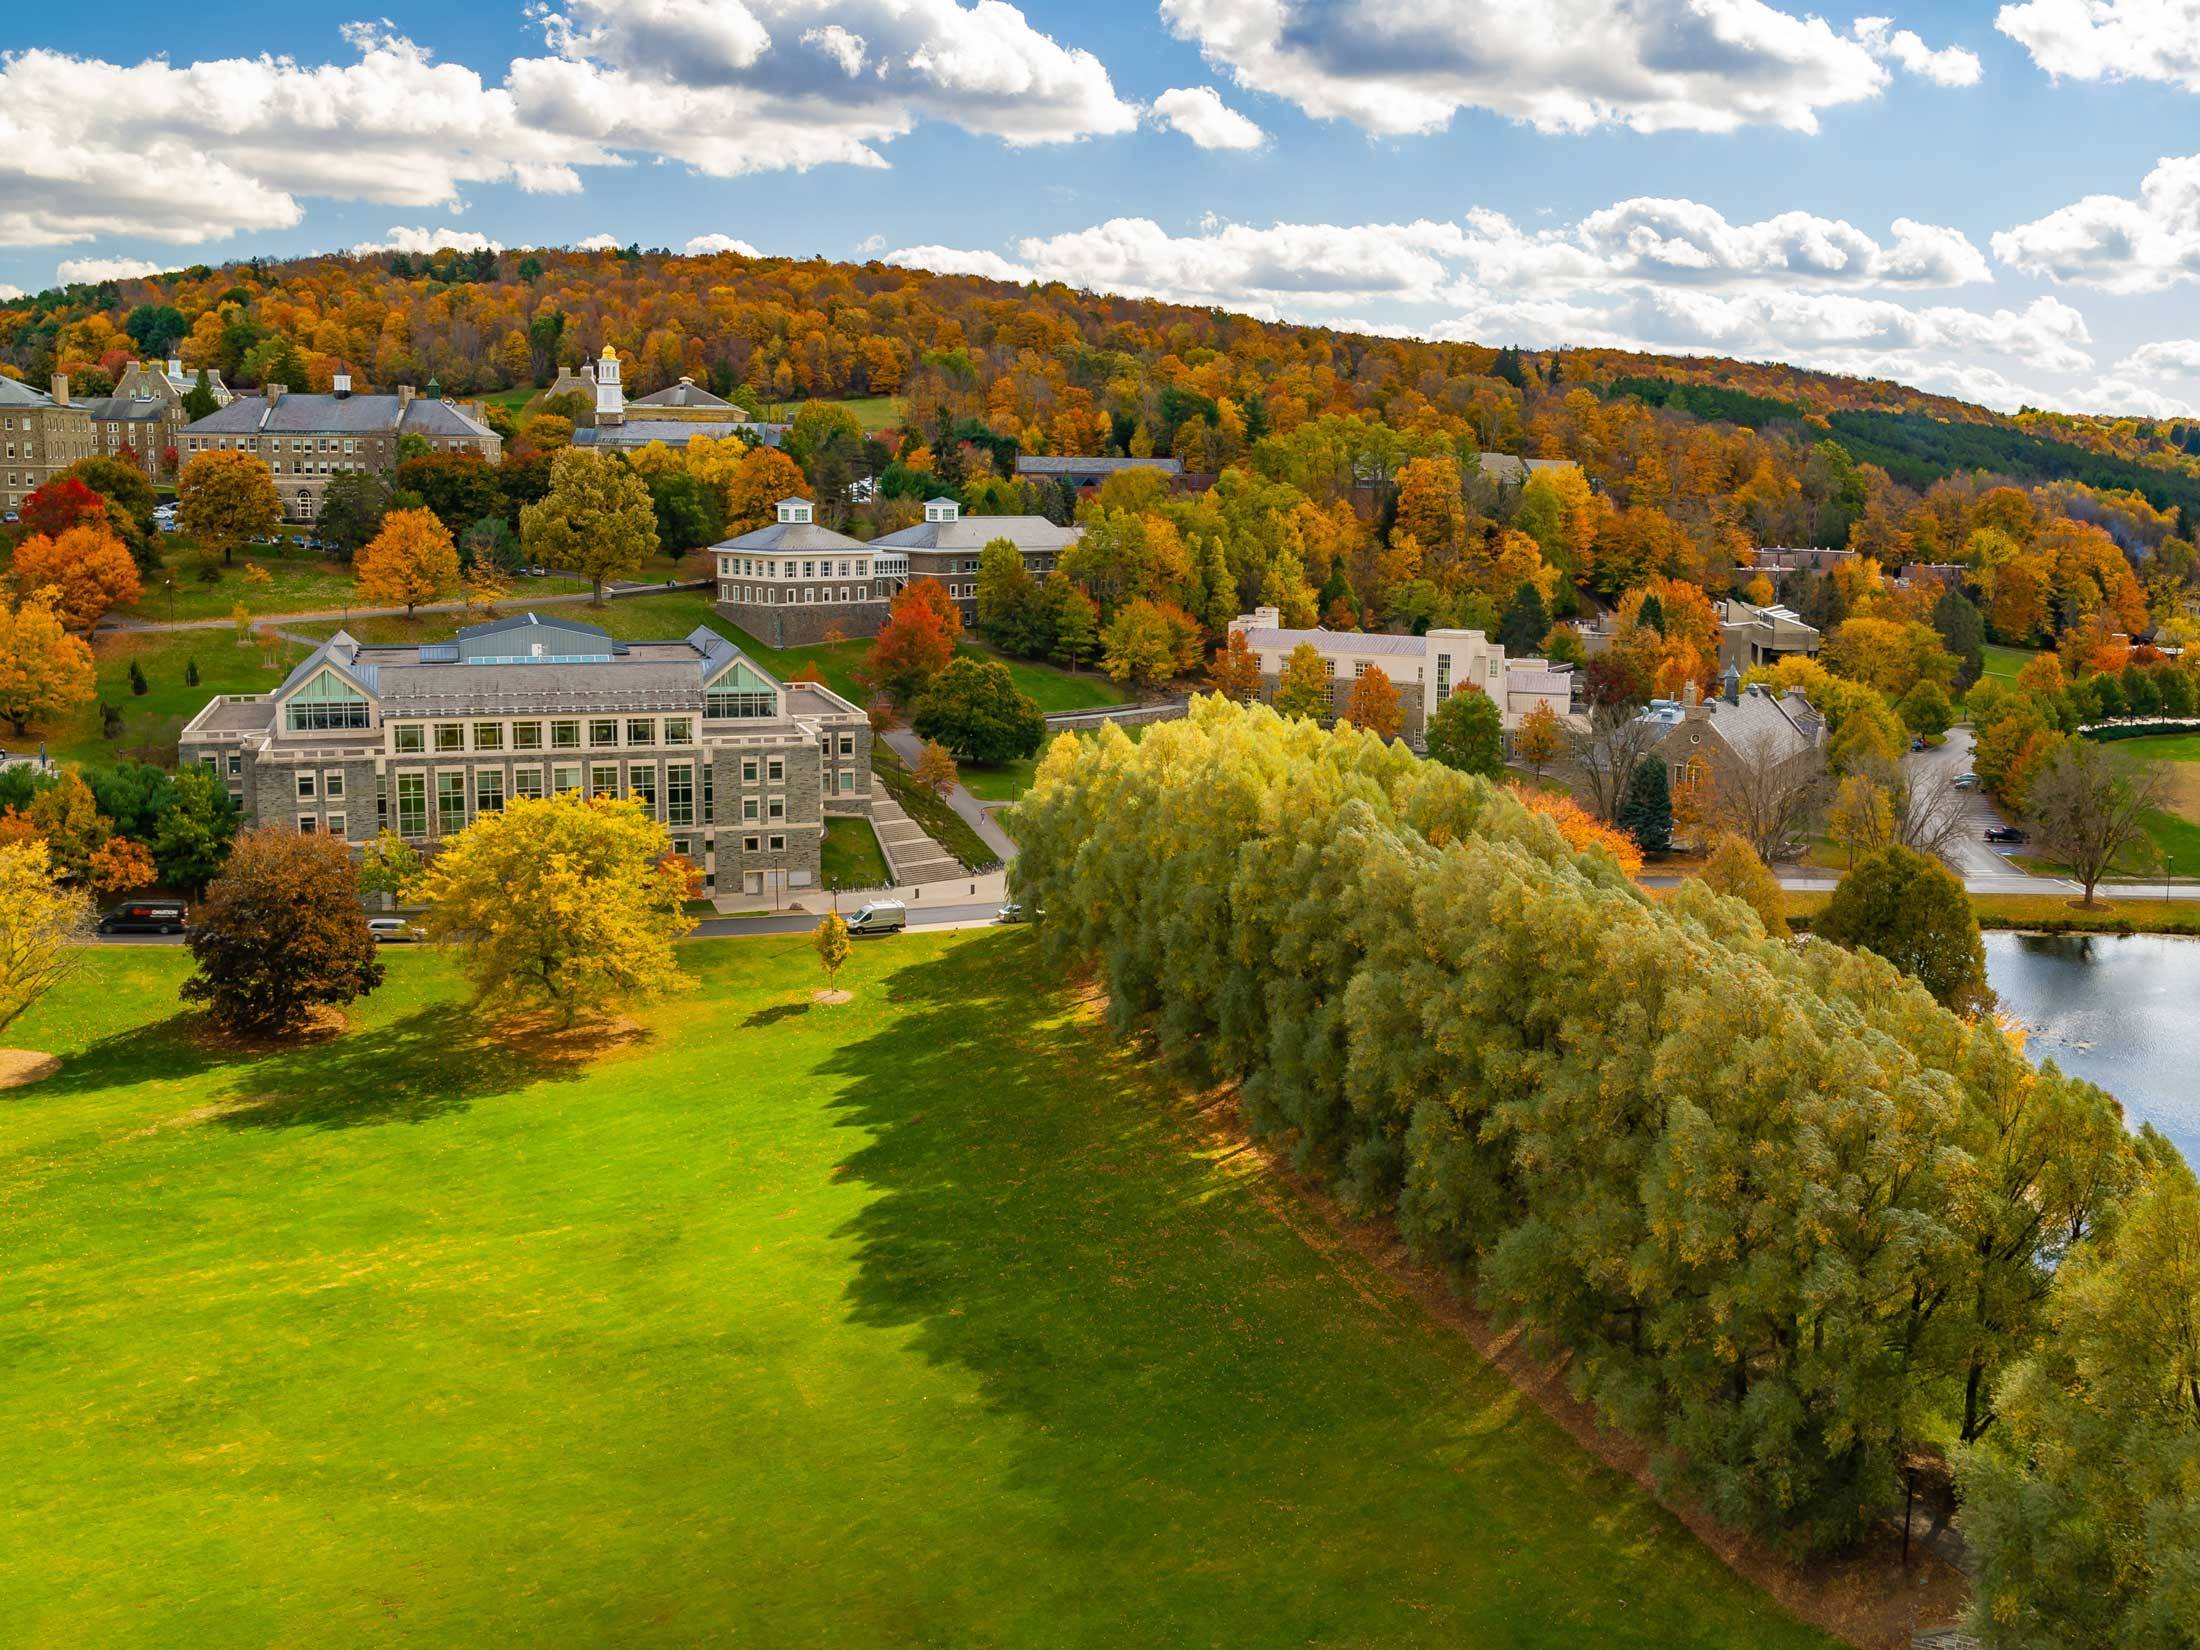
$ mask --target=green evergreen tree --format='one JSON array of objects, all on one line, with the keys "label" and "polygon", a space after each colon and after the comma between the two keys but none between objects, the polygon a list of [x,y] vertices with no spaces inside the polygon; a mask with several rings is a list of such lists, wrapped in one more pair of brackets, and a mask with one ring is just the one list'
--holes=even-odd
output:
[{"label": "green evergreen tree", "polygon": [[1942,639],[1943,645],[1959,662],[1953,691],[1960,696],[1983,675],[1983,649],[1986,633],[1984,619],[1978,608],[1960,588],[1951,586],[1938,597],[1931,610],[1930,622]]},{"label": "green evergreen tree", "polygon": [[142,696],[149,692],[149,685],[139,662],[133,658],[126,674],[132,694]]},{"label": "green evergreen tree", "polygon": [[1627,792],[1616,814],[1615,823],[1630,834],[1646,855],[1663,855],[1671,851],[1673,820],[1669,781],[1664,761],[1656,755],[1646,755],[1638,761],[1629,781]]},{"label": "green evergreen tree", "polygon": [[1524,581],[1513,594],[1499,623],[1495,638],[1510,657],[1522,658],[1538,656],[1551,626],[1550,616],[1539,590],[1533,583]]}]

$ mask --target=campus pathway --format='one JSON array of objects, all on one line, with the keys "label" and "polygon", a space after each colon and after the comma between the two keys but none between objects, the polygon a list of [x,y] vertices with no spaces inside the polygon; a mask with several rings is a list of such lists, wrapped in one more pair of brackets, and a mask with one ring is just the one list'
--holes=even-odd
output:
[{"label": "campus pathway", "polygon": [[[957,783],[950,788],[943,798],[1005,862],[1013,858],[1017,851],[1016,844],[992,817],[990,809]],[[913,772],[917,765],[923,743],[907,728],[896,728],[882,736]]]},{"label": "campus pathway", "polygon": [[[406,616],[404,607],[348,606],[341,608],[250,615],[253,626],[330,622],[347,623],[358,619]],[[93,635],[167,633],[231,629],[234,621],[226,616],[176,621],[151,621],[108,615],[95,628]],[[591,592],[585,591],[511,595],[493,605],[499,613],[523,611],[546,606],[590,602]],[[668,593],[676,590],[711,588],[709,579],[653,583],[621,582],[606,585],[606,599]],[[468,605],[463,599],[420,604],[412,610],[413,615],[464,612]],[[575,574],[556,574],[563,577],[579,577]]]}]

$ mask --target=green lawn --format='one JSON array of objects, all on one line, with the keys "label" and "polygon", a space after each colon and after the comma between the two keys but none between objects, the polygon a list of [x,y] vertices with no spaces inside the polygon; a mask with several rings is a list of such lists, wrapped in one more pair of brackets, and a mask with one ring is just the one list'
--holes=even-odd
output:
[{"label": "green lawn", "polygon": [[1989,643],[1983,645],[1983,679],[1996,679],[2013,686],[2020,671],[2036,654],[2036,650],[2024,649]]},{"label": "green lawn", "polygon": [[[227,617],[240,602],[254,615],[332,610],[357,601],[351,568],[316,552],[290,546],[282,555],[262,546],[258,551],[239,551],[233,566],[222,569],[218,582],[206,583],[199,576],[197,551],[172,551],[165,559],[165,575],[145,578],[145,594],[136,605],[120,611],[126,616],[157,623]],[[245,570],[256,564],[270,575],[268,583],[248,581]]]},{"label": "green lawn", "polygon": [[[851,412],[866,435],[872,435],[901,424],[905,413],[899,398],[891,396],[830,398],[825,404],[843,406]],[[806,403],[798,400],[779,404],[767,410],[775,417],[791,423]]]},{"label": "green lawn", "polygon": [[[1044,744],[1040,753],[1032,758],[996,765],[961,763],[958,768],[958,779],[965,789],[982,801],[1001,802],[1018,800],[1029,790],[1045,749]],[[1121,726],[1121,730],[1134,742],[1138,741],[1149,724],[1140,723]]]},{"label": "green lawn", "polygon": [[819,972],[802,938],[688,946],[701,987],[644,1016],[645,1037],[582,1065],[536,1046],[485,1042],[432,949],[390,957],[391,980],[337,1042],[248,1059],[216,1052],[174,1011],[178,951],[112,948],[8,1035],[66,1058],[61,1075],[7,1094],[0,1143],[0,1436],[8,1439],[0,1613],[10,1643],[59,1646],[1096,1646],[1824,1647],[1554,1427],[1350,1247],[1302,1241],[1317,1222],[1093,1026],[1041,969],[1029,935],[991,931],[860,944],[843,976],[851,1004],[813,1007]]},{"label": "green lawn", "polygon": [[[108,634],[94,642],[98,699],[48,727],[34,726],[28,739],[15,737],[11,726],[0,722],[0,745],[12,750],[36,750],[43,736],[55,758],[91,764],[112,762],[129,753],[172,765],[176,738],[184,724],[218,694],[263,692],[272,689],[306,649],[295,644],[277,643],[277,665],[268,667],[259,642],[240,649],[231,629],[192,632]],[[111,742],[104,736],[99,701],[119,706],[125,718],[122,733]],[[133,695],[126,679],[131,661],[138,662],[149,684],[145,696]],[[200,683],[193,687],[184,680],[190,662],[197,663]]]},{"label": "green lawn", "polygon": [[893,879],[871,823],[864,818],[828,817],[821,852],[823,882],[829,890],[889,886]]}]

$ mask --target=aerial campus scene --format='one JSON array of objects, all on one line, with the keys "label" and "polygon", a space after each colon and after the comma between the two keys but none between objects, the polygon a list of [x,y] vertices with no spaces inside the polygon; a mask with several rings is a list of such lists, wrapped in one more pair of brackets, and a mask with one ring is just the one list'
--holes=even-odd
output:
[{"label": "aerial campus scene", "polygon": [[2200,1650],[2200,154],[2200,0],[2026,0],[1849,16],[1776,0],[567,0],[426,9],[115,5],[13,12],[0,47],[0,1647],[1683,1647]]}]

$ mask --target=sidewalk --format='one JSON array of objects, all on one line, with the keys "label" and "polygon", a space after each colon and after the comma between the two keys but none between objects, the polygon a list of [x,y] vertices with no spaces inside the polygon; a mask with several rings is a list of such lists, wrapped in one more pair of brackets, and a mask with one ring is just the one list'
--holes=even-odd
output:
[{"label": "sidewalk", "polygon": [[[988,808],[958,783],[945,793],[943,800],[974,829],[983,841],[1006,862],[1015,856],[1018,847],[992,817]],[[914,772],[924,744],[906,727],[891,729],[881,736]]]},{"label": "sidewalk", "polygon": [[[93,630],[94,637],[109,634],[154,634],[232,629],[234,621],[229,616],[179,621],[145,621],[108,615]],[[352,607],[250,615],[252,626],[331,622],[348,623],[359,619],[406,616],[404,607]],[[498,613],[522,612],[542,607],[590,602],[590,591],[512,595],[494,604]],[[712,587],[712,580],[665,583],[616,582],[605,585],[606,600]],[[413,615],[464,612],[468,604],[461,599],[416,605]]]},{"label": "sidewalk", "polygon": [[890,898],[908,904],[913,914],[922,907],[1006,903],[1006,872],[997,870],[988,873],[902,884],[886,889],[842,890],[837,893],[821,888],[791,890],[775,904],[768,896],[719,895],[714,901],[720,915],[773,914],[820,914],[837,906],[845,916],[869,901]]}]

